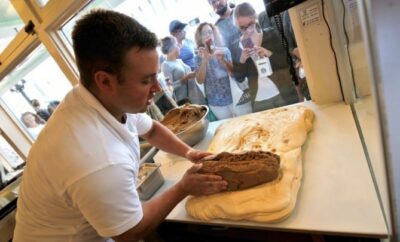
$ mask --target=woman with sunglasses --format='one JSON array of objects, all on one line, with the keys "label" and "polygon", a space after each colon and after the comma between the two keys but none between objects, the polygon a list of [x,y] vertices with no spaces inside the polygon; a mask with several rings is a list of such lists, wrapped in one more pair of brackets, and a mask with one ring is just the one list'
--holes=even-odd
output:
[{"label": "woman with sunglasses", "polygon": [[[280,75],[276,75],[274,68],[273,58],[274,54],[262,45],[266,36],[265,37],[257,20],[257,15],[254,8],[250,4],[245,2],[236,6],[234,14],[236,24],[241,32],[241,36],[240,40],[242,49],[242,53],[240,59],[241,65],[234,71],[245,73],[248,78],[250,93],[252,101],[253,112],[279,107],[287,104],[282,97],[279,88],[275,83],[276,79],[281,79]],[[271,65],[269,65],[269,59],[271,59]]]}]

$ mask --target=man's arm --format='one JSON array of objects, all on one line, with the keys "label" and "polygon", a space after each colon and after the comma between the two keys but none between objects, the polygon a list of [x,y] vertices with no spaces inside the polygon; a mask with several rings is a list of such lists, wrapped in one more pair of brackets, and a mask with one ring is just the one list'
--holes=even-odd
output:
[{"label": "man's arm", "polygon": [[195,162],[211,153],[198,150],[192,148],[182,141],[171,131],[163,125],[157,121],[153,121],[153,126],[146,134],[142,135],[142,138],[146,139],[150,144],[166,152],[174,154],[185,157],[191,161]]},{"label": "man's arm", "polygon": [[148,141],[151,145],[156,147],[166,152],[178,155],[184,157],[192,148],[183,142],[171,131],[159,122],[153,120],[152,128],[145,134],[141,137]]},{"label": "man's arm", "polygon": [[188,195],[208,195],[223,191],[227,186],[227,182],[219,176],[199,174],[195,172],[201,168],[201,164],[195,164],[188,170],[180,181],[161,195],[150,200],[142,205],[143,207],[143,218],[138,224],[126,232],[118,236],[112,237],[116,242],[137,241],[145,236],[157,227],[177,204]]}]

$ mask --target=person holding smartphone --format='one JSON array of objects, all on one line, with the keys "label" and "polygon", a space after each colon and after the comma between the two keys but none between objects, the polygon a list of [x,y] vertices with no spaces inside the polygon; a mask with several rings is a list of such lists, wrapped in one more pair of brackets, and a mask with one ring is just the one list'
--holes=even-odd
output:
[{"label": "person holding smartphone", "polygon": [[248,3],[242,3],[235,7],[235,22],[241,31],[240,43],[242,50],[240,61],[242,63],[237,71],[245,73],[248,78],[249,86],[253,109],[253,112],[255,112],[282,106],[286,104],[280,93],[279,89],[273,80],[274,72],[271,66],[269,59],[274,53],[262,46],[264,35],[257,21],[257,15],[253,7]]},{"label": "person holding smartphone", "polygon": [[209,23],[201,23],[198,27],[195,33],[195,40],[198,47],[199,54],[196,58],[196,79],[199,84],[204,84],[204,88],[209,106],[211,110],[219,120],[229,118],[236,116],[234,111],[233,104],[232,93],[230,85],[230,76],[233,72],[233,68],[231,54],[228,48],[222,46],[222,40],[218,31],[217,27]]}]

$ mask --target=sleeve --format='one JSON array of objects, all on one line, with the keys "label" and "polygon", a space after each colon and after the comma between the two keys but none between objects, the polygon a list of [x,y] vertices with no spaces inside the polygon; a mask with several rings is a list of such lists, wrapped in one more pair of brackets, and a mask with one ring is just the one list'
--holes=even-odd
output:
[{"label": "sleeve", "polygon": [[258,19],[260,25],[262,29],[263,30],[268,28],[271,27],[271,22],[266,12],[267,11],[264,11],[259,14]]},{"label": "sleeve", "polygon": [[[176,88],[178,86],[174,76],[173,73],[173,68],[169,65],[165,63],[163,63],[161,69],[165,77],[165,78],[169,78],[171,81],[174,88]],[[178,83],[179,85],[179,82]]]},{"label": "sleeve", "polygon": [[74,207],[77,207],[84,217],[97,232],[100,235],[104,237],[111,237],[119,235],[127,231],[138,224],[143,217],[143,213],[142,208],[136,188],[136,182],[133,168],[125,163],[124,164],[112,165],[107,166],[78,180],[68,187],[67,193],[71,200]]},{"label": "sleeve", "polygon": [[144,113],[140,113],[135,115],[136,117],[136,123],[135,125],[137,129],[138,135],[142,135],[147,133],[152,127],[153,123],[153,121],[150,116]]},{"label": "sleeve", "polygon": [[[175,65],[165,65],[164,69],[162,68],[165,77],[171,78],[170,79],[172,82],[172,86],[175,88],[177,88],[181,86],[182,85],[181,82],[182,74],[176,71],[177,66]],[[181,59],[177,59],[179,63],[179,61]]]},{"label": "sleeve", "polygon": [[289,48],[291,53],[293,50],[293,49],[297,47],[297,45],[294,34],[290,19],[290,17],[288,11],[285,11],[283,15],[283,23],[285,31],[285,33],[287,37]]},{"label": "sleeve", "polygon": [[169,66],[165,63],[162,63],[161,68],[161,70],[163,74],[166,78],[171,78],[170,68],[167,67]]},{"label": "sleeve", "polygon": [[191,73],[191,69],[190,66],[189,66],[186,64],[180,59],[178,59],[182,65],[185,71],[185,75],[189,73],[190,71]]}]

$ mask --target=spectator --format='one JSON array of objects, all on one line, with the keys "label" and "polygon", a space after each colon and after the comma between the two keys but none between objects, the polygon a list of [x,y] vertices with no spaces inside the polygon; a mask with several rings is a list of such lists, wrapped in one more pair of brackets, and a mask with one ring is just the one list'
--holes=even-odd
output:
[{"label": "spectator", "polygon": [[250,101],[251,101],[251,96],[249,90],[248,79],[246,75],[248,73],[240,71],[244,68],[241,68],[242,64],[240,63],[241,49],[239,46],[240,40],[240,32],[238,27],[234,23],[233,12],[235,5],[233,4],[228,4],[227,0],[208,0],[214,11],[219,17],[215,24],[217,26],[226,46],[231,53],[233,66],[233,76],[236,84],[243,92],[237,103],[235,107],[235,112],[239,115],[250,113],[252,109]]},{"label": "spectator", "polygon": [[299,101],[310,100],[311,100],[311,95],[310,95],[308,87],[305,73],[298,48],[294,48],[292,52],[293,60],[294,58],[294,63],[296,70],[296,74],[298,78],[299,83],[300,84],[296,86],[296,91],[298,92],[299,100]]},{"label": "spectator", "polygon": [[43,124],[44,122],[37,114],[30,112],[26,112],[21,115],[21,120],[24,125],[28,130],[28,131],[32,136],[35,140],[37,138],[40,132],[44,126]]},{"label": "spectator", "polygon": [[[239,63],[241,52],[239,45],[240,33],[239,28],[234,24],[233,15],[233,9],[228,5],[227,0],[208,0],[209,4],[212,6],[215,13],[221,17],[216,21],[215,26],[217,26],[220,33],[224,41],[225,45],[231,53],[232,59],[234,65]],[[241,80],[236,80],[239,81]]]},{"label": "spectator", "polygon": [[[246,73],[248,78],[250,91],[253,107],[253,111],[261,111],[266,109],[275,108],[286,104],[282,97],[278,88],[274,82],[277,79],[283,78],[285,73],[273,69],[272,58],[275,54],[263,46],[265,36],[262,31],[257,21],[257,16],[253,7],[248,3],[242,3],[235,7],[235,20],[237,25],[241,31],[241,42],[247,42],[242,45],[243,49],[240,60],[244,64],[240,66],[240,72]],[[271,78],[260,76],[259,70],[257,68],[257,57],[271,57],[271,63],[273,72]],[[259,81],[265,88],[265,90],[259,91]],[[288,69],[286,75],[290,78]]]},{"label": "spectator", "polygon": [[187,102],[198,104],[205,104],[205,99],[200,89],[197,85],[194,79],[195,77],[195,73],[191,71],[190,67],[184,63],[183,63],[181,59],[176,59],[179,55],[181,49],[179,47],[175,37],[166,37],[161,40],[161,48],[162,52],[166,55],[166,60],[162,63],[161,68],[164,75],[174,87],[174,95],[178,104],[181,105]]},{"label": "spectator", "polygon": [[286,11],[282,12],[280,17],[282,21],[281,24],[279,19],[275,17],[269,17],[264,10],[257,18],[263,32],[263,41],[261,45],[272,52],[273,54],[270,59],[274,72],[271,78],[278,87],[283,98],[288,105],[299,101],[303,101],[302,95],[300,89],[296,89],[289,70],[289,64],[286,50],[283,45],[282,37],[278,28],[278,24],[284,28],[282,29],[288,44],[289,52],[290,53],[294,54],[293,51],[297,46],[291,24],[288,12]]},{"label": "spectator", "polygon": [[54,100],[50,102],[49,103],[47,107],[47,110],[50,115],[52,115],[52,114],[55,110],[57,106],[58,106],[60,102],[56,100]]},{"label": "spectator", "polygon": [[80,76],[80,83],[67,94],[46,126],[46,132],[41,133],[29,152],[19,192],[13,242],[30,241],[92,241],[138,241],[155,229],[179,202],[189,195],[207,195],[226,190],[227,183],[219,176],[195,173],[201,168],[201,164],[194,164],[178,182],[162,193],[143,203],[139,199],[137,190],[140,156],[139,137],[144,138],[150,144],[158,148],[196,162],[210,154],[192,148],[184,143],[166,127],[144,114],[150,104],[155,93],[160,91],[157,75],[159,58],[156,48],[158,43],[157,36],[129,16],[109,10],[97,9],[90,12],[77,21],[72,32],[73,48]]},{"label": "spectator", "polygon": [[179,59],[181,59],[184,63],[190,67],[193,72],[195,65],[195,47],[194,42],[186,38],[186,32],[185,28],[188,25],[177,20],[173,20],[169,25],[169,30],[171,35],[175,37],[178,43],[178,45],[180,49]]},{"label": "spectator", "polygon": [[233,70],[232,59],[229,49],[223,46],[220,34],[215,26],[209,23],[201,23],[198,27],[195,33],[195,40],[199,50],[199,54],[196,58],[196,79],[199,84],[204,84],[204,88],[206,95],[208,104],[212,111],[218,119],[224,119],[234,117],[235,115],[233,107],[233,103],[232,94],[230,86],[230,74]]},{"label": "spectator", "polygon": [[35,111],[37,115],[39,115],[43,120],[48,121],[48,120],[50,116],[49,112],[45,109],[42,109],[40,103],[37,99],[32,99],[31,102],[31,104]]}]

